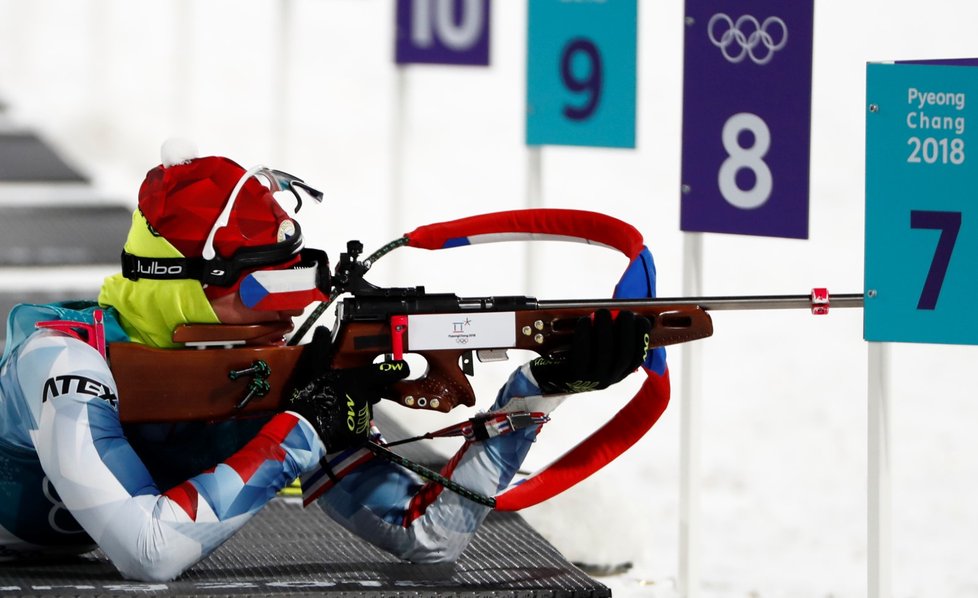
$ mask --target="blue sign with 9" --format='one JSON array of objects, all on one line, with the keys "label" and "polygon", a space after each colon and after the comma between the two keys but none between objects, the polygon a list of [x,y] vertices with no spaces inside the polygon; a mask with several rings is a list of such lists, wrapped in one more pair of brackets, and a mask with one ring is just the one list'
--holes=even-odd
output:
[{"label": "blue sign with 9", "polygon": [[974,318],[973,307],[978,290],[978,212],[975,195],[978,184],[978,161],[968,162],[968,149],[975,147],[967,124],[969,100],[978,100],[978,68],[956,61],[945,64],[868,64],[867,72],[866,199],[865,284],[866,291],[864,333],[865,340],[965,344],[978,344],[978,318]]},{"label": "blue sign with 9", "polygon": [[580,0],[573,2],[562,0],[530,0],[528,11],[527,98],[526,144],[531,145],[552,144],[635,148],[636,52],[637,0]]}]

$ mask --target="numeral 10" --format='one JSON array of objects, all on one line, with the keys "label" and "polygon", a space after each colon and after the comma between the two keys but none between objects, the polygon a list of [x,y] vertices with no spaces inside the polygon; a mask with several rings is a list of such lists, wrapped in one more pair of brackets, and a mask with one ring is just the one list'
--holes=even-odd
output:
[{"label": "numeral 10", "polygon": [[452,0],[414,0],[413,7],[411,39],[418,47],[431,47],[434,43],[434,38],[436,34],[444,45],[453,50],[464,50],[473,46],[479,38],[483,25],[483,14],[481,10],[481,0],[463,0],[460,17],[455,14],[455,7]]}]

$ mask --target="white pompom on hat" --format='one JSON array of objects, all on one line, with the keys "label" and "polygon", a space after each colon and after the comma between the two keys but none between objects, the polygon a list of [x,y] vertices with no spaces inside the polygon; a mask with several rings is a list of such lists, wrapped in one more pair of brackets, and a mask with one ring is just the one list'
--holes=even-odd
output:
[{"label": "white pompom on hat", "polygon": [[174,137],[165,141],[161,147],[161,162],[164,167],[169,167],[188,163],[192,160],[199,157],[198,149],[194,142],[184,138]]}]

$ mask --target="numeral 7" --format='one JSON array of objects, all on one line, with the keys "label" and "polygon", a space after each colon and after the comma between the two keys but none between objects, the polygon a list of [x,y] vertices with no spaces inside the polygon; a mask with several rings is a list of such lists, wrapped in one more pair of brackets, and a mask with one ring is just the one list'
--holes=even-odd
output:
[{"label": "numeral 7", "polygon": [[962,218],[961,212],[911,210],[910,225],[912,229],[934,229],[942,231],[918,302],[917,309],[926,310],[934,310],[936,305],[947,271],[954,246],[961,226]]}]

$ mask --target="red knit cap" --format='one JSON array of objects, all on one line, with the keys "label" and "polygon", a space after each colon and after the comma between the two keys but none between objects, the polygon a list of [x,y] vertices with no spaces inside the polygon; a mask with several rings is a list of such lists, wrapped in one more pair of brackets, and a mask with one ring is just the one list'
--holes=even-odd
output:
[{"label": "red knit cap", "polygon": [[[246,170],[239,165],[224,157],[187,158],[171,165],[164,157],[164,163],[149,171],[140,189],[138,208],[154,231],[168,241],[185,257],[200,257],[211,229],[230,198],[230,194]],[[230,258],[240,248],[275,244],[284,240],[295,233],[293,221],[279,205],[270,190],[253,177],[247,180],[235,201],[226,226],[216,232],[213,249],[223,258]],[[217,287],[212,285],[206,287],[207,296],[219,296],[236,289],[236,285],[231,287]],[[164,155],[168,152],[165,144]]]}]

